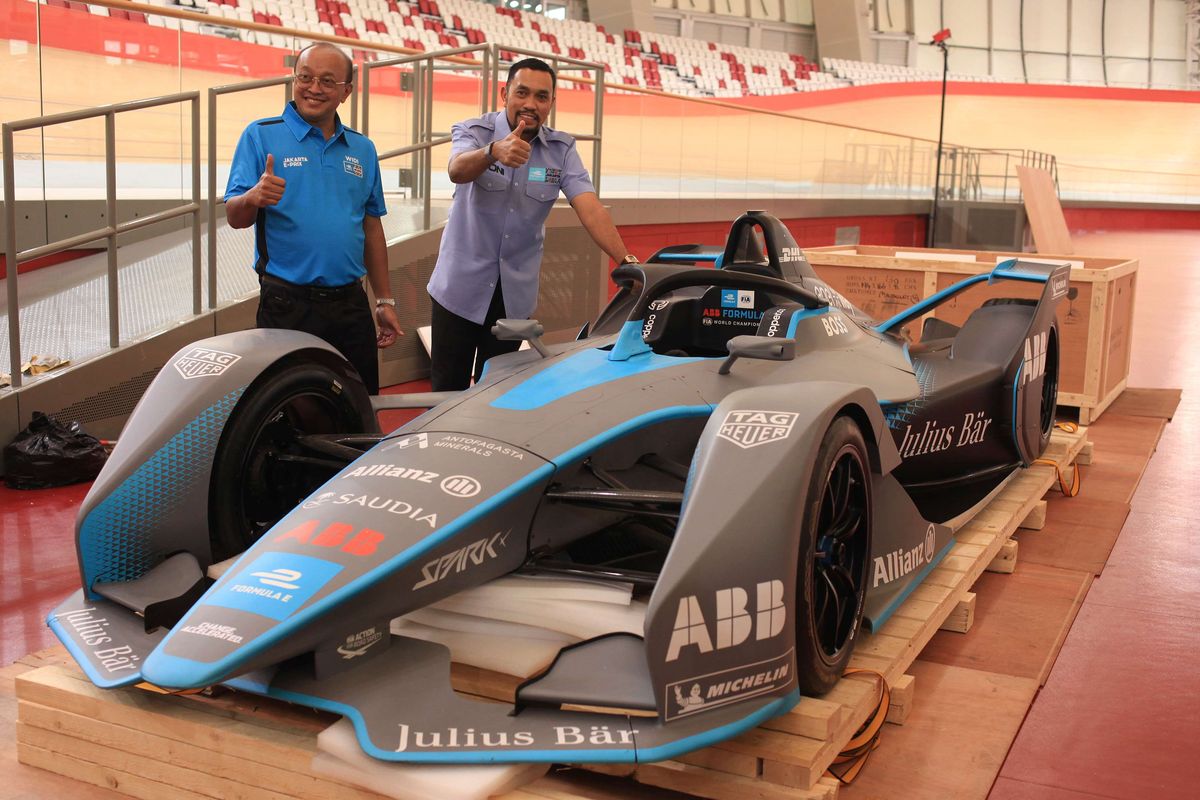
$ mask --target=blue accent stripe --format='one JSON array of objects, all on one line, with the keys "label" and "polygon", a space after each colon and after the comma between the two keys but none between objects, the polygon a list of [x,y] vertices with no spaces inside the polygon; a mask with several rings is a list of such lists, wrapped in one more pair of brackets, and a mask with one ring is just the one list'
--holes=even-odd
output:
[{"label": "blue accent stripe", "polygon": [[[143,667],[143,673],[149,681],[166,687],[185,687],[207,685],[218,681],[239,664],[244,664],[350,598],[376,585],[402,567],[456,535],[462,530],[482,519],[552,475],[555,469],[553,464],[546,463],[446,525],[353,581],[298,612],[287,622],[275,626],[225,658],[207,664],[165,654],[165,646],[175,634],[173,630],[148,657]],[[206,601],[202,598],[196,605],[202,605]]]},{"label": "blue accent stripe", "polygon": [[610,361],[608,351],[589,349],[574,354],[549,366],[521,382],[490,403],[493,408],[527,411],[543,407],[578,392],[613,381],[665,368],[705,360],[699,357],[676,357],[659,355],[652,352],[641,353],[621,361]]},{"label": "blue accent stripe", "polygon": [[632,320],[624,323],[608,356],[610,361],[621,361],[626,360],[635,355],[651,352],[651,348],[646,344],[642,336],[642,320]]},{"label": "blue accent stripe", "polygon": [[118,680],[96,671],[88,654],[80,648],[77,640],[65,629],[54,615],[50,614],[47,618],[47,624],[72,656],[78,665],[96,686],[106,689],[117,688],[136,684],[144,680],[140,671],[132,674],[123,674]]},{"label": "blue accent stripe", "polygon": [[871,620],[871,630],[877,631],[918,586],[922,584],[925,578],[940,562],[948,554],[957,540],[952,536],[950,540],[943,548],[930,562],[912,577],[908,586],[875,618]]},{"label": "blue accent stripe", "polygon": [[1018,260],[1014,258],[1002,262],[989,272],[970,276],[934,294],[876,326],[875,331],[886,334],[892,328],[918,317],[940,304],[950,297],[975,284],[986,281],[990,284],[1000,280],[1013,280],[1030,282],[1045,283],[1049,280],[1050,273],[1030,273],[1013,270]]},{"label": "blue accent stripe", "polygon": [[1021,377],[1025,363],[1022,356],[1022,360],[1018,367],[1014,379],[1012,407],[1012,431],[1013,441],[1017,454],[1021,455],[1021,449],[1018,431],[1018,408],[1019,388],[1021,384]]},{"label": "blue accent stripe", "polygon": [[555,466],[559,468],[579,460],[606,443],[632,432],[651,425],[676,419],[682,419],[691,417],[710,416],[714,407],[708,404],[693,406],[678,406],[662,408],[627,420],[614,427],[575,446],[552,459]]},{"label": "blue accent stripe", "polygon": [[662,253],[655,256],[654,261],[669,262],[675,261],[684,262],[717,262],[722,259],[723,253]]},{"label": "blue accent stripe", "polygon": [[733,737],[791,710],[800,700],[799,690],[795,690],[741,719],[695,735],[647,749],[605,749],[557,750],[517,749],[496,752],[484,751],[458,752],[406,752],[403,759],[395,759],[396,752],[379,749],[370,741],[362,714],[357,708],[341,702],[284,690],[271,689],[268,696],[341,714],[352,721],[363,751],[380,760],[410,763],[473,764],[488,763],[633,763],[665,760]]}]

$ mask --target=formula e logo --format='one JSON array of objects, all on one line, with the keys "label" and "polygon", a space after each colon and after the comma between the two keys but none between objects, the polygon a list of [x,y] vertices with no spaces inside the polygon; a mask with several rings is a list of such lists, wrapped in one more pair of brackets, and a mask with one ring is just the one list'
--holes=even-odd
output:
[{"label": "formula e logo", "polygon": [[1024,367],[1022,371],[1022,384],[1034,382],[1045,374],[1048,337],[1048,330],[1026,339],[1024,347]]},{"label": "formula e logo", "polygon": [[668,300],[659,299],[661,300],[656,300],[650,303],[649,309],[653,311],[660,311],[664,309],[670,304]]},{"label": "formula e logo", "polygon": [[469,498],[478,494],[481,490],[481,485],[477,480],[469,476],[461,475],[452,475],[443,479],[440,484],[442,491],[454,497],[463,498]]},{"label": "formula e logo", "polygon": [[422,579],[413,586],[414,590],[436,583],[452,573],[460,573],[472,566],[476,566],[497,557],[497,549],[502,549],[506,546],[509,529],[495,534],[489,538],[484,538],[425,563],[422,568]]},{"label": "formula e logo", "polygon": [[220,375],[242,358],[239,355],[201,347],[193,347],[173,362],[174,369],[185,379]]},{"label": "formula e logo", "polygon": [[718,431],[718,436],[745,449],[781,440],[789,436],[798,417],[798,413],[755,410],[735,410],[728,412]]},{"label": "formula e logo", "polygon": [[271,571],[257,572],[251,573],[251,576],[258,578],[260,583],[270,586],[290,590],[294,590],[299,588],[299,584],[293,582],[298,580],[302,577],[302,573],[296,570],[280,568]]},{"label": "formula e logo", "polygon": [[737,646],[745,642],[753,631],[757,641],[773,638],[781,633],[787,618],[783,583],[780,579],[757,583],[755,588],[756,604],[753,616],[747,609],[748,591],[740,587],[717,590],[714,598],[715,614],[715,627],[711,627],[705,618],[698,598],[694,595],[682,597],[679,601],[675,623],[665,661],[674,662],[685,647],[694,645],[700,654]]},{"label": "formula e logo", "polygon": [[723,289],[721,293],[721,308],[753,309],[755,305],[755,293],[751,290]]}]

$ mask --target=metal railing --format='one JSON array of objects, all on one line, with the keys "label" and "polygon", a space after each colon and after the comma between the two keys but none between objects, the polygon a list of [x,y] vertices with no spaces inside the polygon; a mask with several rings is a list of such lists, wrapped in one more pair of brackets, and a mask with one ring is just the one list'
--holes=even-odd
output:
[{"label": "metal railing", "polygon": [[[154,98],[127,102],[3,123],[2,132],[6,236],[5,252],[7,256],[6,305],[9,339],[11,383],[13,390],[22,386],[20,323],[18,285],[19,264],[103,239],[107,246],[107,302],[109,329],[109,346],[114,349],[120,345],[120,332],[117,239],[118,235],[192,213],[193,314],[201,312],[200,215],[202,208],[200,192],[200,94],[196,90]],[[105,226],[21,251],[17,251],[14,133],[98,117],[105,118]],[[185,102],[191,105],[192,202],[123,223],[117,223],[116,172],[116,116],[120,113]]]}]

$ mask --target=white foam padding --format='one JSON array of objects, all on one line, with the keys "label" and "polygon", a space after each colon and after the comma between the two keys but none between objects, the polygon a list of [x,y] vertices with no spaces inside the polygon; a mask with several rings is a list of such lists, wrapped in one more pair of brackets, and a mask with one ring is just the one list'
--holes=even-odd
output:
[{"label": "white foam padding", "polygon": [[628,632],[639,636],[643,635],[646,604],[639,601],[625,607],[612,604],[564,600],[550,602],[536,598],[475,597],[468,591],[445,599],[435,605],[439,609],[490,619],[512,622],[545,628],[582,639],[587,639],[613,632]]},{"label": "white foam padding", "polygon": [[518,638],[480,633],[470,633],[441,629],[400,618],[392,621],[390,630],[394,634],[442,644],[450,650],[452,661],[520,677],[529,677],[540,672],[550,665],[560,649],[574,641],[566,637],[554,642],[544,638]]},{"label": "white foam padding", "polygon": [[313,772],[340,782],[358,786],[398,800],[480,800],[517,789],[546,774],[549,764],[465,765],[402,764],[380,761],[363,753],[351,722],[343,718],[319,734],[317,740],[318,751],[312,761]]}]

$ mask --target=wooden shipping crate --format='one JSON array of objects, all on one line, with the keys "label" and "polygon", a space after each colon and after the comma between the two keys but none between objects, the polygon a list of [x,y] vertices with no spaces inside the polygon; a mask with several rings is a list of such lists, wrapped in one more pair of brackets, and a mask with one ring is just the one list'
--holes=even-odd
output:
[{"label": "wooden shipping crate", "polygon": [[[1125,388],[1130,364],[1132,324],[1138,262],[1132,259],[941,249],[858,245],[805,248],[807,258],[821,277],[854,304],[881,321],[971,275],[990,270],[1002,259],[1019,258],[1072,263],[1069,295],[1059,306],[1060,360],[1059,405],[1079,408],[1079,423],[1090,424]],[[938,307],[933,316],[956,325],[962,325],[970,312],[990,297],[1039,297],[1041,286],[1007,281],[996,285],[977,284]],[[908,326],[914,341],[920,338],[920,323]]]}]

